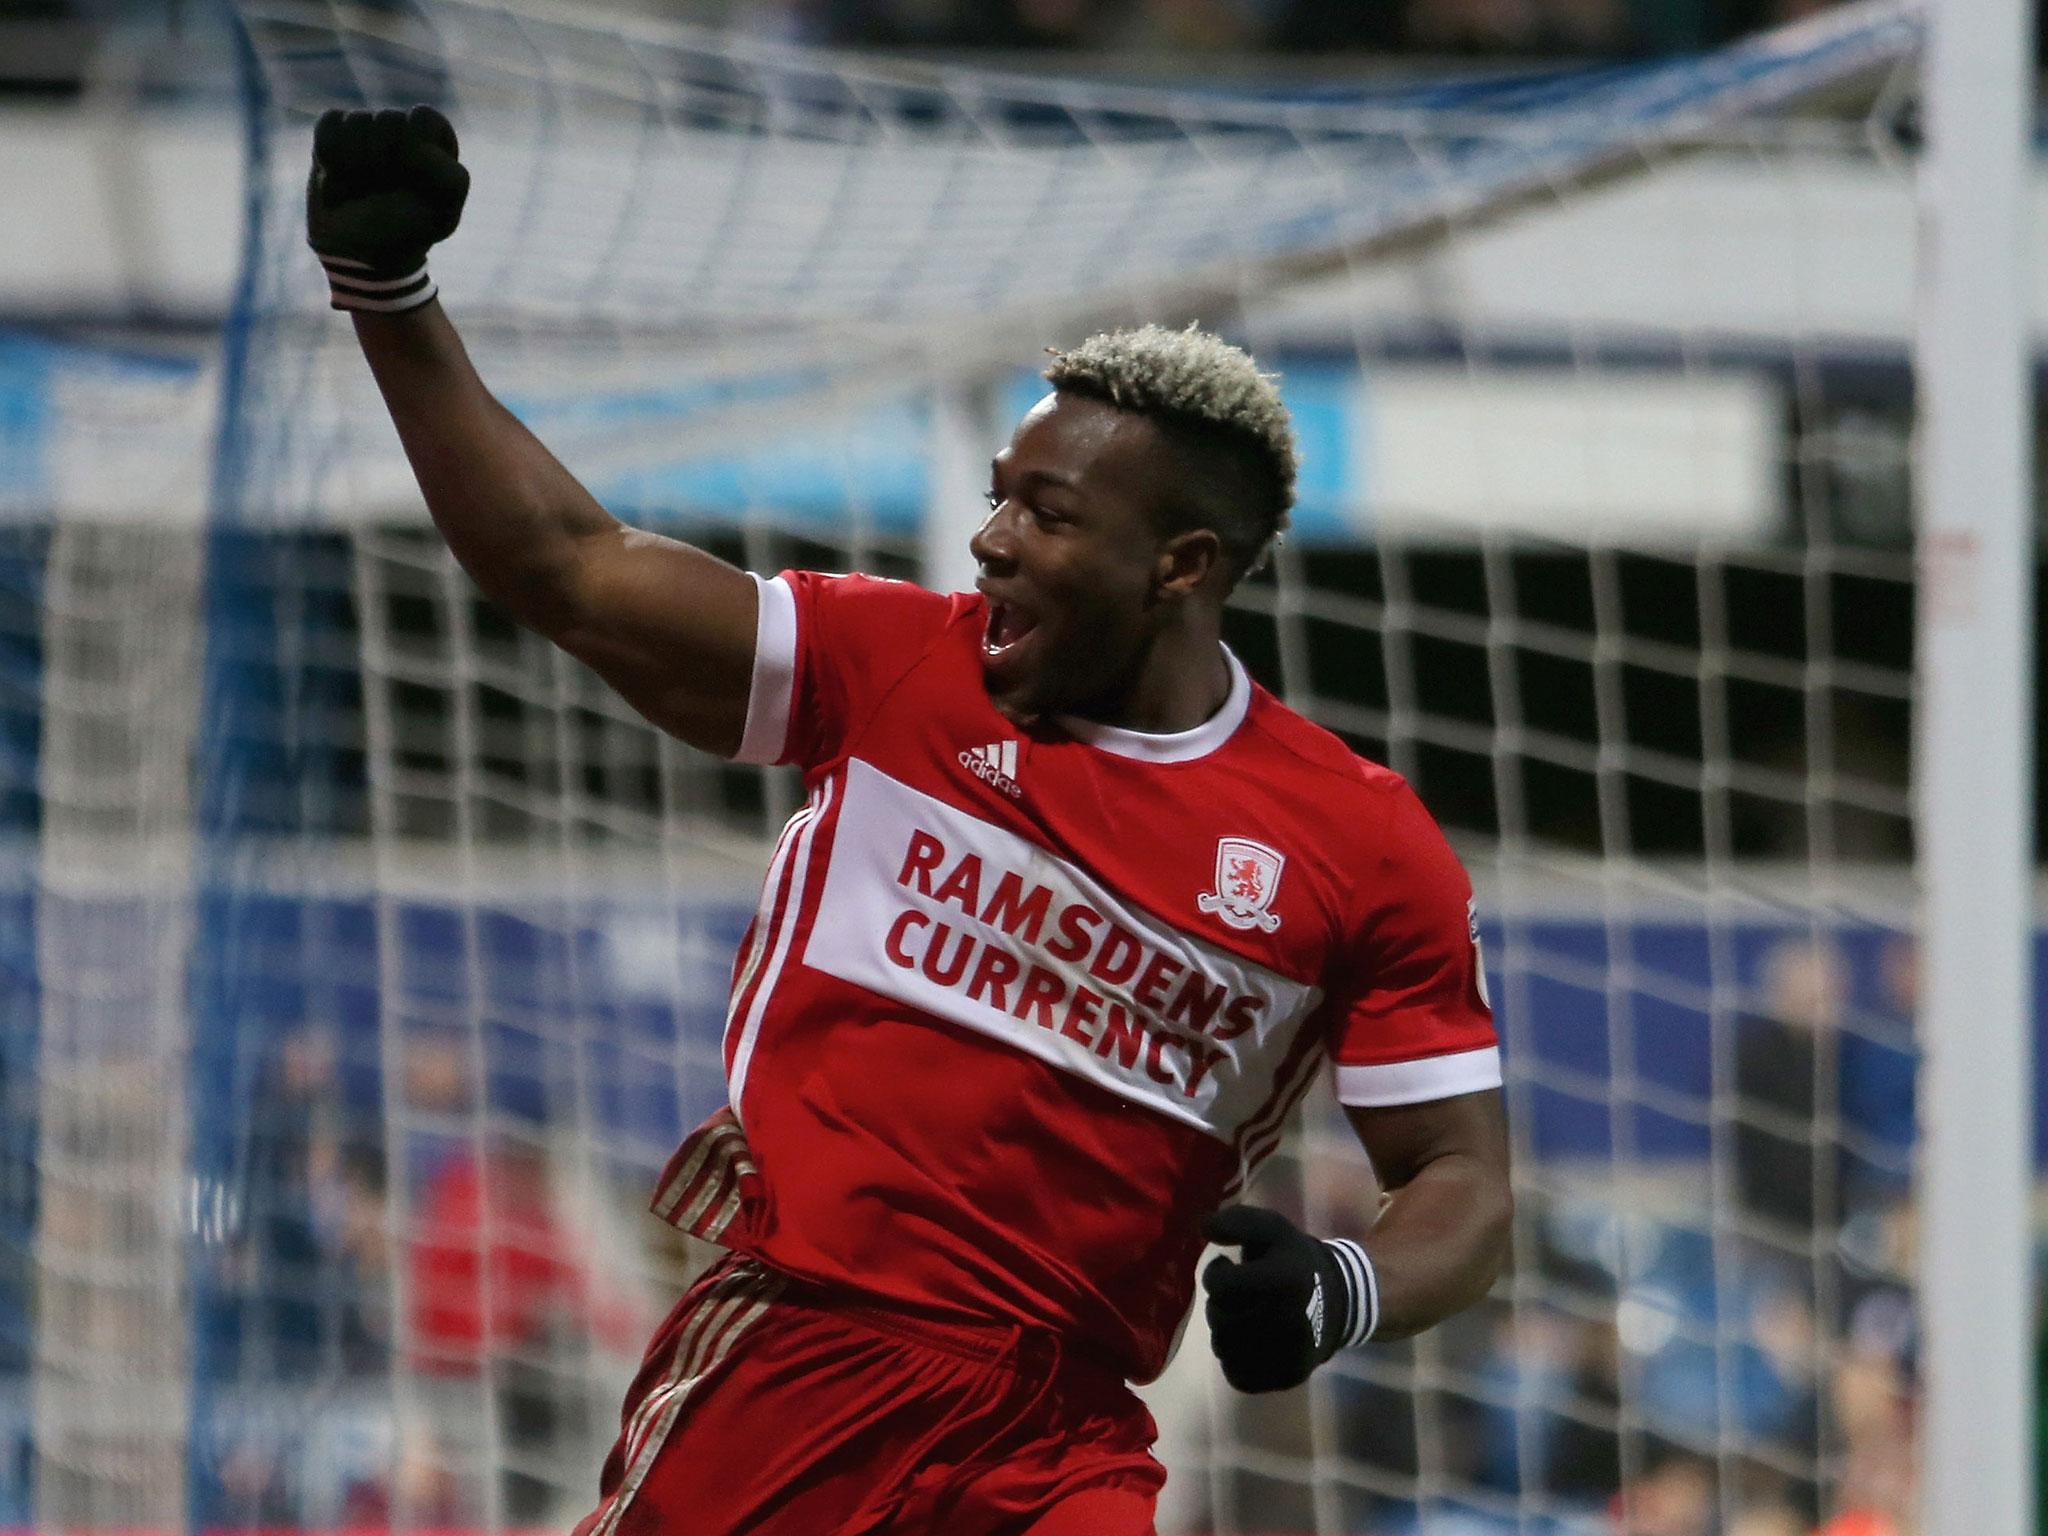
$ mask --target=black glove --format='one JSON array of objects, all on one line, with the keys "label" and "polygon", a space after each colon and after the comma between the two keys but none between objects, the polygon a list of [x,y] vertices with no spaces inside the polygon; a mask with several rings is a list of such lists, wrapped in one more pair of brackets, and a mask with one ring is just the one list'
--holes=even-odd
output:
[{"label": "black glove", "polygon": [[1304,1233],[1275,1211],[1235,1205],[1206,1218],[1203,1232],[1214,1243],[1241,1248],[1241,1261],[1218,1256],[1203,1274],[1212,1346],[1230,1385],[1249,1394],[1293,1388],[1340,1349],[1369,1338],[1378,1324],[1378,1286],[1370,1261],[1355,1241],[1322,1241]]},{"label": "black glove", "polygon": [[446,118],[433,107],[421,105],[404,111],[329,110],[317,121],[307,196],[307,240],[327,271],[334,308],[394,312],[415,308],[433,299],[438,289],[426,271],[427,248],[454,232],[469,188],[469,172],[459,163],[456,133]]}]

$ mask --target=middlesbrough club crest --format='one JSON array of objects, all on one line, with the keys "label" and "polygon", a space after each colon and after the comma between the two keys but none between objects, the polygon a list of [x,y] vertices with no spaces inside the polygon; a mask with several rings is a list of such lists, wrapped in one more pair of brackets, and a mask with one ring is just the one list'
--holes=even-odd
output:
[{"label": "middlesbrough club crest", "polygon": [[1243,838],[1227,837],[1218,840],[1213,891],[1198,896],[1199,910],[1217,915],[1229,926],[1243,931],[1256,927],[1270,933],[1280,925],[1280,917],[1268,910],[1275,896],[1285,862],[1282,854],[1260,843]]}]

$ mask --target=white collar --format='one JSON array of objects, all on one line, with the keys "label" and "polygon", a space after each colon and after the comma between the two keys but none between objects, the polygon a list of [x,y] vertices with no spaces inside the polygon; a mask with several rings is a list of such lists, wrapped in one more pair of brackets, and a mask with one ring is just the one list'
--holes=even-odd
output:
[{"label": "white collar", "polygon": [[1221,708],[1207,720],[1190,729],[1172,733],[1147,733],[1071,716],[1054,716],[1057,723],[1078,741],[1116,755],[1156,763],[1176,763],[1198,759],[1218,749],[1236,732],[1248,713],[1251,696],[1251,681],[1238,660],[1226,645],[1222,649],[1231,677],[1230,690]]}]

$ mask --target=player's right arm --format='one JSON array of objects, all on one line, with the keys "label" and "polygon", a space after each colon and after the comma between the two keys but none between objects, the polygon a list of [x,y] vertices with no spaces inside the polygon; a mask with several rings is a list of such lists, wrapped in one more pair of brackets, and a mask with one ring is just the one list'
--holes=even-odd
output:
[{"label": "player's right arm", "polygon": [[729,756],[739,748],[745,723],[755,645],[757,587],[751,576],[689,545],[629,527],[613,517],[485,387],[437,301],[399,315],[357,313],[357,334],[436,525],[462,566],[491,600],[586,663],[653,723],[698,747]]},{"label": "player's right arm", "polygon": [[477,586],[515,617],[584,661],[652,722],[695,746],[730,756],[743,742],[755,652],[758,588],[751,576],[687,544],[627,527],[609,514],[482,382],[425,274],[425,250],[454,229],[467,188],[452,127],[430,108],[409,113],[328,113],[316,130],[308,206],[308,238],[329,273],[336,307],[352,310],[357,334],[436,526]]}]

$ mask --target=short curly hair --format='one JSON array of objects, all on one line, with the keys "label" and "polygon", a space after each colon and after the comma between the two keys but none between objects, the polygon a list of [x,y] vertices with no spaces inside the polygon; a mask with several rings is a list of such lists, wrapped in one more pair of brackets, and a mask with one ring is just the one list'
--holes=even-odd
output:
[{"label": "short curly hair", "polygon": [[1277,375],[1261,372],[1249,353],[1194,325],[1177,331],[1156,324],[1095,334],[1071,349],[1050,349],[1053,360],[1043,374],[1055,390],[1096,399],[1154,420],[1189,472],[1166,495],[1165,521],[1175,529],[1206,527],[1217,534],[1231,563],[1233,580],[1258,567],[1286,527],[1295,492],[1298,453],[1289,414],[1276,389]]}]

